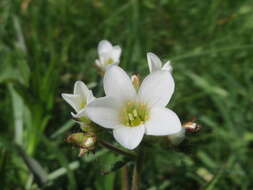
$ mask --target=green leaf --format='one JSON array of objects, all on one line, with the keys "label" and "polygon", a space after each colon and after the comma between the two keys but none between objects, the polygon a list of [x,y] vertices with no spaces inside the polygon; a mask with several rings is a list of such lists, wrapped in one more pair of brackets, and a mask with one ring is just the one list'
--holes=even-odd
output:
[{"label": "green leaf", "polygon": [[46,171],[45,171],[39,163],[38,161],[37,161],[26,153],[21,146],[17,145],[17,148],[20,155],[29,169],[30,171],[33,175],[37,184],[40,186],[43,186],[47,184],[48,178]]}]

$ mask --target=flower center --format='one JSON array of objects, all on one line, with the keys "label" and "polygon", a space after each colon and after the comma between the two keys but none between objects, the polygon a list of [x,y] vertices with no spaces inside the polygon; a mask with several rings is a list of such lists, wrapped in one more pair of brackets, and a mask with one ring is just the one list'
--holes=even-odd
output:
[{"label": "flower center", "polygon": [[80,99],[78,99],[79,107],[80,110],[86,107],[87,103],[87,97],[86,96],[82,96],[80,94],[78,98]]},{"label": "flower center", "polygon": [[113,59],[112,58],[108,58],[106,61],[106,65],[107,63],[109,65],[114,63]]},{"label": "flower center", "polygon": [[121,124],[122,124],[129,127],[135,127],[140,125],[144,123],[149,119],[149,115],[150,111],[149,107],[145,104],[140,102],[134,101],[129,101],[125,104],[124,104],[120,112],[120,120]]},{"label": "flower center", "polygon": [[86,100],[82,100],[80,104],[80,109],[83,109],[86,105],[87,104]]}]

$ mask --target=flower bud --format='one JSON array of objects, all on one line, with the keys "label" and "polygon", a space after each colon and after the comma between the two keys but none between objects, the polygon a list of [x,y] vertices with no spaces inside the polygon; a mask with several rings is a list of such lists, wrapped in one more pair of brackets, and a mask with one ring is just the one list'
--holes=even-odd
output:
[{"label": "flower bud", "polygon": [[89,151],[88,149],[84,148],[80,148],[79,155],[77,156],[81,157],[82,156]]},{"label": "flower bud", "polygon": [[198,123],[191,121],[184,123],[182,127],[186,129],[187,132],[194,133],[199,131],[201,127]]},{"label": "flower bud", "polygon": [[135,89],[138,90],[140,86],[140,80],[138,76],[136,75],[132,75],[131,78],[132,83]]},{"label": "flower bud", "polygon": [[78,133],[74,133],[67,137],[66,141],[69,143],[70,143],[76,146],[81,148],[82,149],[93,150],[95,148],[96,138],[94,134],[92,133],[86,133],[80,132]]}]

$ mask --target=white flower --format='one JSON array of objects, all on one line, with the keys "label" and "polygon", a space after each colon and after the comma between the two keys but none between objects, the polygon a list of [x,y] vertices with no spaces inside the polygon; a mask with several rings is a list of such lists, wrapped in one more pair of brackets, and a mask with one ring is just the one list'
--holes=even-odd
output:
[{"label": "white flower", "polygon": [[172,72],[173,69],[170,63],[170,61],[167,61],[163,66],[162,68],[162,63],[159,57],[153,53],[149,52],[148,54],[147,52],[147,56],[148,64],[150,72],[153,72],[159,70],[165,70],[171,72]]},{"label": "white flower", "polygon": [[163,136],[176,133],[181,130],[181,123],[177,115],[172,110],[165,108],[169,101],[174,91],[174,81],[170,72],[164,71],[157,71],[150,74],[144,79],[138,91],[135,90],[127,73],[118,66],[111,66],[106,72],[103,80],[106,97],[98,98],[89,104],[85,110],[80,112],[79,117],[86,113],[91,120],[103,127],[113,129],[114,138],[124,147],[130,149],[134,149],[139,145],[144,135],[144,134],[158,136]]},{"label": "white flower", "polygon": [[120,46],[116,45],[117,46],[112,46],[112,45],[109,41],[105,40],[103,40],[99,42],[98,47],[98,51],[99,59],[96,60],[96,65],[104,71],[105,71],[108,66],[113,65],[118,65],[120,60],[121,53],[121,49]]},{"label": "white flower", "polygon": [[[88,89],[88,87],[81,81],[76,81],[74,85],[74,93],[72,94],[62,93],[62,97],[67,103],[71,105],[76,112],[77,113],[78,113],[87,106],[87,104],[94,100],[95,98],[93,95],[92,91]],[[72,113],[71,113],[73,117],[76,117],[76,114]]]}]

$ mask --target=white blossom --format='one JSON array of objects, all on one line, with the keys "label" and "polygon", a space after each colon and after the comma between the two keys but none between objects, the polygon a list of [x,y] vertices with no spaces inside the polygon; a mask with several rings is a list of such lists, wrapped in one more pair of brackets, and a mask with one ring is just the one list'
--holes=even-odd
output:
[{"label": "white blossom", "polygon": [[116,141],[126,148],[133,149],[137,147],[143,138],[144,134],[156,136],[164,136],[177,133],[181,130],[181,123],[177,115],[171,110],[165,107],[168,103],[174,91],[175,84],[170,72],[160,70],[150,73],[143,81],[138,90],[135,89],[127,73],[118,66],[112,66],[106,71],[103,82],[106,96],[101,98],[97,98],[89,104],[85,110],[81,111],[78,115],[80,117],[85,114],[94,122],[103,127],[108,128],[113,130],[113,134]]},{"label": "white blossom", "polygon": [[[73,94],[62,93],[62,98],[69,104],[70,104],[77,114],[87,106],[87,104],[94,100],[95,98],[93,95],[92,91],[88,89],[88,87],[81,81],[76,81],[74,85],[74,90]],[[71,112],[72,116],[75,117],[77,115]]]},{"label": "white blossom", "polygon": [[150,72],[158,71],[159,70],[163,70],[167,71],[172,72],[173,69],[171,65],[170,61],[167,61],[162,67],[162,62],[158,56],[153,53],[149,52],[148,54],[147,52],[147,56],[148,64]]},{"label": "white blossom", "polygon": [[120,46],[116,45],[117,46],[112,46],[112,45],[109,41],[105,40],[103,40],[99,42],[97,52],[98,50],[99,59],[98,59],[95,61],[97,66],[104,71],[105,71],[108,66],[113,65],[118,65],[120,60],[121,53],[121,49]]}]

